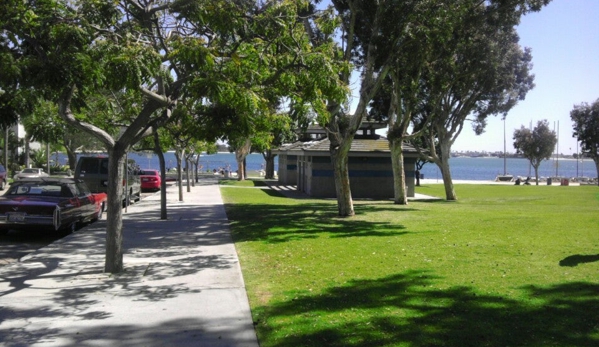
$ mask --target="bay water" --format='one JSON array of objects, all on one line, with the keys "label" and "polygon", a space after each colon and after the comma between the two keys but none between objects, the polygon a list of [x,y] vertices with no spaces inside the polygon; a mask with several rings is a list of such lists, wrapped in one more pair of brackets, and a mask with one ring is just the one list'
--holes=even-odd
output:
[{"label": "bay water", "polygon": [[[504,158],[494,157],[452,157],[449,162],[453,180],[494,180],[499,175],[508,174],[517,177],[534,177],[535,173],[528,160],[523,158],[506,158],[504,163]],[[557,177],[571,178],[580,177],[597,177],[596,169],[593,161],[589,159],[579,160],[562,158],[556,159],[545,160],[541,163],[538,174],[540,178]],[[441,174],[437,166],[431,163],[426,163],[421,171],[425,178],[436,179],[442,180]]]},{"label": "bay water", "polygon": [[[477,180],[486,181],[493,180],[499,175],[504,174],[504,159],[497,157],[454,157],[449,160],[453,180]],[[561,158],[557,159],[553,158],[542,162],[539,169],[539,177],[564,177],[568,178],[581,177],[598,177],[593,161],[589,159],[580,160]],[[237,165],[234,153],[218,153],[209,155],[201,154],[199,164],[203,172],[224,169],[237,171]],[[534,169],[531,168],[528,160],[521,158],[506,158],[505,163],[505,173],[520,177],[534,176]],[[159,162],[157,156],[152,153],[129,153],[129,158],[135,160],[141,169],[159,169]],[[246,158],[248,174],[254,175],[265,167],[265,160],[261,154],[253,153]],[[420,172],[425,178],[442,180],[440,172],[435,164],[427,163]],[[173,152],[166,152],[165,159],[167,169],[176,167],[176,159]],[[65,165],[67,161],[65,155],[58,153],[59,164]],[[275,158],[275,170],[278,170],[278,160]],[[54,154],[51,159],[56,159]]]}]

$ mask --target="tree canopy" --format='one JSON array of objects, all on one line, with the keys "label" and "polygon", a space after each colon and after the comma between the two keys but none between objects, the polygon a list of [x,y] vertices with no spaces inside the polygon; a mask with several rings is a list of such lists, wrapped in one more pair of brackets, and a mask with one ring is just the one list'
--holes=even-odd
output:
[{"label": "tree canopy", "polygon": [[599,99],[591,104],[583,103],[574,106],[574,108],[571,112],[570,115],[573,122],[573,135],[581,144],[581,149],[584,154],[592,158],[595,162],[598,178],[599,176]]}]

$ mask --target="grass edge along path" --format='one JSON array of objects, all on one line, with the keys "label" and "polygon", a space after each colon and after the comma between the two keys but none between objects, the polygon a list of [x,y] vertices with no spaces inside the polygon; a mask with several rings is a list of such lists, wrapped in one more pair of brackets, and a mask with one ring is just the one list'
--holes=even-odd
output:
[{"label": "grass edge along path", "polygon": [[[456,185],[459,202],[412,202],[407,206],[394,205],[391,201],[355,201],[356,216],[352,218],[336,218],[336,201],[320,199],[289,199],[261,186],[259,181],[250,181],[221,188],[241,264],[260,346],[599,346],[599,189],[595,186],[568,187],[532,186]],[[442,184],[417,187],[417,193],[443,197]]]}]

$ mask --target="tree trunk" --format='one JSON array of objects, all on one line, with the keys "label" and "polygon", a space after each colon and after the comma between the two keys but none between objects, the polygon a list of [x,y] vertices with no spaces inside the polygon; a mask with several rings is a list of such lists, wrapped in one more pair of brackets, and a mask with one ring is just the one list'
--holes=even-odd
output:
[{"label": "tree trunk", "polygon": [[3,157],[3,163],[7,171],[7,176],[9,171],[10,171],[8,161],[8,153],[9,133],[9,128],[7,125],[4,132],[4,138]]},{"label": "tree trunk", "polygon": [[241,181],[246,179],[245,159],[246,157],[249,153],[251,149],[251,143],[250,139],[246,139],[244,143],[240,147],[235,150],[235,155],[238,166],[238,180]]},{"label": "tree trunk", "polygon": [[184,156],[184,150],[175,150],[175,155],[177,163],[177,182],[178,180],[177,186],[178,184],[179,200],[181,202],[183,202],[183,196],[182,177],[183,179],[182,172],[182,159]]},{"label": "tree trunk", "polygon": [[332,143],[330,151],[332,164],[333,164],[335,185],[338,205],[338,214],[342,217],[349,217],[355,215],[351,193],[348,164],[348,153],[351,146],[351,140],[354,138],[351,138],[342,142],[336,149]]},{"label": "tree trunk", "polygon": [[161,178],[161,188],[160,186],[161,191],[160,196],[161,194],[160,203],[160,220],[167,220],[167,209],[166,196],[167,198],[166,189],[166,166],[164,156],[164,154],[160,145],[160,141],[156,130],[154,133],[154,151],[158,157],[159,161],[159,165]]},{"label": "tree trunk", "polygon": [[187,191],[188,193],[191,192],[191,186],[189,168],[189,159],[187,158],[185,158],[185,163],[186,181],[187,181],[186,184]]},{"label": "tree trunk", "polygon": [[390,140],[391,153],[392,167],[393,171],[394,187],[394,204],[406,205],[408,204],[407,191],[405,181],[405,173],[403,153],[403,142],[401,138],[396,140]]},{"label": "tree trunk", "polygon": [[24,158],[24,162],[25,168],[29,168],[30,166],[30,144],[29,137],[27,136],[25,136],[24,141],[24,151],[25,153]]},{"label": "tree trunk", "polygon": [[195,161],[191,160],[191,186],[195,188],[195,184],[198,180],[197,169],[197,161],[193,162]]},{"label": "tree trunk", "polygon": [[539,183],[539,179],[538,170],[539,165],[534,166],[533,164],[533,166],[535,173],[535,178],[536,184],[538,187]]},{"label": "tree trunk", "polygon": [[596,167],[597,177],[598,187],[599,185],[599,157],[594,157],[593,159]]},{"label": "tree trunk", "polygon": [[70,147],[65,147],[67,153],[69,169],[73,171],[75,170],[77,162],[77,153],[69,148]]},{"label": "tree trunk", "polygon": [[276,154],[273,154],[271,150],[268,150],[263,153],[263,157],[265,160],[266,165],[265,166],[265,179],[274,179],[275,177],[274,173],[275,163]]},{"label": "tree trunk", "polygon": [[[52,174],[51,172],[50,159],[51,155],[50,154],[50,142],[46,143],[46,164],[48,172],[46,173],[51,174]],[[58,166],[58,163],[57,164]]]},{"label": "tree trunk", "polygon": [[457,201],[457,196],[454,189],[451,173],[449,165],[450,151],[450,146],[441,141],[440,146],[441,155],[437,164],[441,172],[443,180],[446,196],[446,201]]},{"label": "tree trunk", "polygon": [[123,247],[122,222],[123,168],[125,160],[126,150],[115,146],[116,147],[108,150],[109,160],[108,177],[109,183],[107,189],[107,207],[106,230],[106,249],[105,272],[112,273],[120,273],[123,269]]}]

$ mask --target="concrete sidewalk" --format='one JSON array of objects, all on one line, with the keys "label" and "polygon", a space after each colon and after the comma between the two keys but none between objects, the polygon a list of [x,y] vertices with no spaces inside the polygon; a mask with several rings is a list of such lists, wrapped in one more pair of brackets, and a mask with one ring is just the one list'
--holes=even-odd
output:
[{"label": "concrete sidewalk", "polygon": [[159,192],[129,207],[124,215],[124,272],[117,275],[103,273],[105,253],[105,222],[101,221],[92,224],[11,264],[0,267],[0,346],[258,346],[237,254],[231,239],[228,222],[216,180],[203,180],[188,193],[184,190],[184,202],[178,202],[178,192],[175,185],[168,188],[168,220],[159,220]]}]

